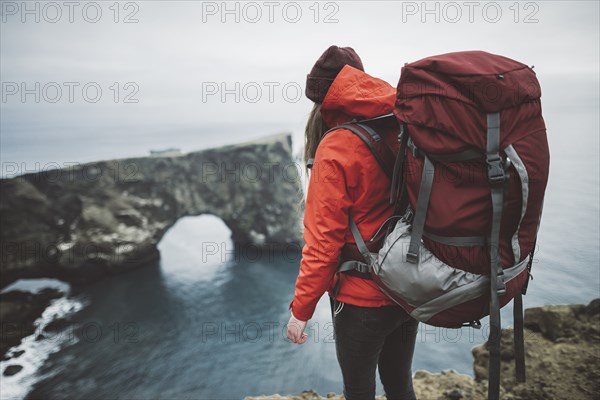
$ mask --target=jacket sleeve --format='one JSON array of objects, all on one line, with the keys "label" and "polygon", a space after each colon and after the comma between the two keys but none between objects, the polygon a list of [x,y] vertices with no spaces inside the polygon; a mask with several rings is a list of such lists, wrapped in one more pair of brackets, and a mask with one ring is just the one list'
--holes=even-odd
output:
[{"label": "jacket sleeve", "polygon": [[348,160],[348,142],[344,139],[349,137],[343,134],[343,129],[327,135],[319,145],[309,180],[304,217],[304,238],[305,244],[303,248],[299,275],[296,282],[294,299],[290,305],[293,314],[298,320],[307,321],[312,317],[318,302],[329,286],[339,265],[339,258],[348,228],[348,213],[352,203],[348,191],[346,175],[348,167],[343,160]]}]

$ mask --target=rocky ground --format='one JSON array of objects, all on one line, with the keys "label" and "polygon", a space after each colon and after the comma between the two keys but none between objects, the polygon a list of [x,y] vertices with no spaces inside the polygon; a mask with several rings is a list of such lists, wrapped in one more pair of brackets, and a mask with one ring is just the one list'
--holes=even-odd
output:
[{"label": "rocky ground", "polygon": [[5,359],[8,349],[19,344],[21,339],[34,333],[36,328],[34,325],[35,320],[41,316],[52,300],[64,296],[63,292],[57,289],[48,289],[35,293],[16,291],[0,294],[0,320],[1,324],[0,345],[0,359]]},{"label": "rocky ground", "polygon": [[[502,357],[501,400],[600,400],[600,299],[596,299],[588,305],[555,305],[529,309],[525,311],[525,338],[527,383],[515,383],[514,372],[513,329],[505,329],[502,333]],[[435,374],[423,371],[416,372],[413,381],[418,400],[485,400],[487,396],[487,372],[488,352],[484,344],[473,349],[475,378],[450,371]],[[306,391],[296,395],[286,396],[275,395],[269,396],[248,397],[244,400],[314,400],[327,399],[340,400],[345,397],[331,392],[323,398],[313,391]],[[378,396],[376,400],[383,400],[386,396]]]}]

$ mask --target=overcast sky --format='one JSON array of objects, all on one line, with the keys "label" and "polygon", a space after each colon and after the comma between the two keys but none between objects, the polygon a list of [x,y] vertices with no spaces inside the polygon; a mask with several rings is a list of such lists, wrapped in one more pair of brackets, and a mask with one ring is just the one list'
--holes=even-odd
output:
[{"label": "overcast sky", "polygon": [[[544,104],[569,100],[569,92],[549,90],[560,82],[573,82],[572,102],[585,97],[598,107],[599,43],[599,1],[476,2],[378,2],[374,1],[322,2],[201,2],[191,1],[75,2],[68,6],[63,2],[1,1],[1,73],[2,87],[1,120],[3,160],[62,159],[71,150],[74,158],[90,159],[117,156],[147,154],[149,147],[172,145],[187,150],[243,140],[282,131],[293,131],[297,142],[311,103],[303,97],[305,77],[317,58],[329,45],[352,46],[361,55],[366,71],[396,86],[402,65],[430,55],[462,50],[480,49],[507,56],[534,66],[542,84]],[[230,90],[222,98],[222,89]]]}]

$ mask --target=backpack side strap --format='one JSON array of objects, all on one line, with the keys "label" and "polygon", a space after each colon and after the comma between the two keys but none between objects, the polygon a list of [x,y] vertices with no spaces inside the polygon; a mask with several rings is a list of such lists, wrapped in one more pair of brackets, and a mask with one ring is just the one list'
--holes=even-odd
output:
[{"label": "backpack side strap", "polygon": [[349,218],[349,224],[351,232],[355,240],[357,246],[366,263],[370,265],[374,262],[373,258],[361,234],[356,223],[350,213]]},{"label": "backpack side strap", "polygon": [[423,230],[423,236],[435,242],[446,245],[460,247],[477,247],[484,246],[488,243],[489,239],[484,236],[447,236],[437,235]]},{"label": "backpack side strap", "polygon": [[419,255],[421,247],[421,240],[423,235],[425,222],[434,175],[435,170],[434,166],[429,157],[425,156],[419,192],[412,227],[411,238],[409,248],[406,254],[406,259],[409,263],[418,264],[419,260]]},{"label": "backpack side strap", "polygon": [[504,272],[500,262],[499,239],[504,197],[504,184],[506,177],[499,151],[500,141],[500,113],[489,113],[487,117],[487,133],[486,162],[488,166],[488,179],[491,186],[491,199],[493,212],[489,246],[490,252],[490,312],[489,357],[489,375],[488,400],[499,400],[500,374],[500,342],[501,328],[499,296],[507,292],[504,280]]},{"label": "backpack side strap", "polygon": [[462,162],[471,160],[482,159],[484,155],[478,150],[473,148],[469,148],[455,153],[445,154],[436,154],[426,153],[419,149],[416,145],[412,140],[412,138],[408,138],[407,147],[411,152],[415,158],[422,158],[426,156],[435,161],[446,163],[458,162]]},{"label": "backpack side strap", "polygon": [[513,300],[513,309],[514,331],[514,340],[515,362],[515,373],[516,381],[521,383],[526,381],[525,359],[524,340],[524,328],[523,305],[522,294],[518,293]]}]

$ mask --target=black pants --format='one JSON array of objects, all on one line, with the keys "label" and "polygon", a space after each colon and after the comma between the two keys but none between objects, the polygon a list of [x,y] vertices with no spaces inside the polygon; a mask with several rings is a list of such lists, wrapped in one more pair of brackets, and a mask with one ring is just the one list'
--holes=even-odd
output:
[{"label": "black pants", "polygon": [[344,394],[347,400],[373,400],[375,396],[375,372],[378,365],[380,378],[388,400],[417,400],[412,385],[412,359],[415,345],[418,321],[409,316],[400,306],[368,307],[361,307],[343,303],[343,308],[333,319],[337,357],[341,368],[344,384]]}]

